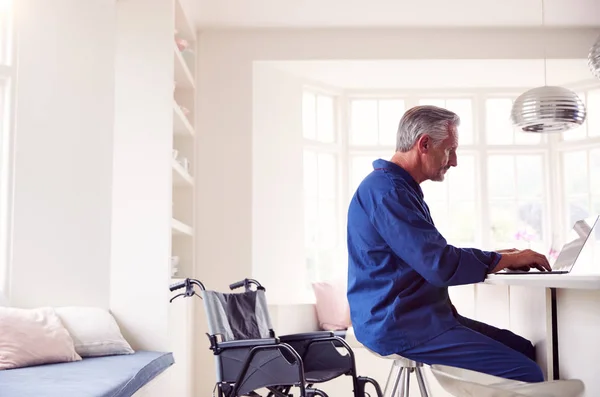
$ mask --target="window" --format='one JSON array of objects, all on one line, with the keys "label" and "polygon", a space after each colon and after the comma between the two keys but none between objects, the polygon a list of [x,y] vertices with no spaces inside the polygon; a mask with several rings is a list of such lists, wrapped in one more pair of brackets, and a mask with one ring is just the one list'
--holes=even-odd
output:
[{"label": "window", "polygon": [[595,214],[600,214],[600,146],[593,149],[569,151],[563,154],[563,173],[565,204],[565,220],[568,227],[572,226],[577,220]]},{"label": "window", "polygon": [[[600,214],[600,89],[598,85],[581,91],[577,94],[586,103],[587,113],[586,121],[579,128],[564,132],[558,147],[560,153],[562,198],[563,206],[562,216],[563,232],[559,237],[561,242],[565,240],[567,231],[574,225],[577,220]],[[583,272],[594,271],[593,265],[597,260],[597,256],[600,252],[600,227],[596,226],[595,232],[579,256],[587,258],[579,262],[575,270]]]},{"label": "window", "polygon": [[533,145],[542,143],[542,136],[538,134],[526,133],[513,126],[510,121],[510,115],[513,103],[516,95],[508,97],[491,97],[486,99],[485,104],[485,118],[486,140],[489,145],[501,145],[526,144]]},{"label": "window", "polygon": [[385,99],[356,99],[351,101],[350,144],[354,146],[395,146],[395,141],[399,120],[398,116],[403,114],[405,110],[405,101],[402,99],[387,98]]},{"label": "window", "polygon": [[340,185],[338,164],[339,158],[336,141],[335,104],[333,96],[308,91],[303,94],[303,134],[305,141],[305,146],[303,158],[304,172],[304,221],[306,262],[309,280],[327,279],[334,276],[338,266],[340,249],[338,203]]},{"label": "window", "polygon": [[[586,103],[587,115],[586,121],[578,128],[562,133],[558,148],[561,168],[562,212],[561,227],[562,232],[558,237],[561,243],[565,240],[567,231],[580,219],[600,214],[600,84],[596,83],[596,85],[578,90],[578,96]],[[596,232],[591,240],[593,244],[587,244],[581,255],[600,253],[600,227],[596,227]],[[575,268],[579,271],[594,270],[583,267],[588,261],[584,261]],[[595,263],[597,256],[596,258],[588,263]],[[588,246],[592,248],[591,252],[588,251]]]},{"label": "window", "polygon": [[425,200],[429,206],[432,217],[436,226],[449,243],[459,246],[471,247],[481,245],[481,223],[476,210],[478,205],[476,187],[477,182],[476,169],[477,158],[475,154],[464,154],[458,153],[460,166],[447,173],[444,183],[428,181],[424,182],[421,186],[424,193]]},{"label": "window", "polygon": [[487,159],[489,208],[491,240],[492,248],[504,247],[529,248],[541,251],[545,250],[545,234],[544,230],[546,218],[545,201],[544,165],[543,156],[538,154],[490,154]]},{"label": "window", "polygon": [[9,175],[10,153],[10,138],[9,133],[12,122],[11,111],[12,113],[12,95],[13,77],[14,73],[12,61],[12,6],[11,1],[5,0],[0,0],[0,290],[6,290],[7,284],[8,259],[9,245],[8,239],[9,223]]}]

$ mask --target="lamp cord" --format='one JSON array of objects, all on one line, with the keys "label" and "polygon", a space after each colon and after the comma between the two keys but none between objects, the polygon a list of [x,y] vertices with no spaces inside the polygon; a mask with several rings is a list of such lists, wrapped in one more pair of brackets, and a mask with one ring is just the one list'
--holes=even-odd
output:
[{"label": "lamp cord", "polygon": [[543,47],[544,67],[544,86],[547,86],[547,61],[546,42],[545,21],[545,17],[544,0],[541,0],[542,22]]}]

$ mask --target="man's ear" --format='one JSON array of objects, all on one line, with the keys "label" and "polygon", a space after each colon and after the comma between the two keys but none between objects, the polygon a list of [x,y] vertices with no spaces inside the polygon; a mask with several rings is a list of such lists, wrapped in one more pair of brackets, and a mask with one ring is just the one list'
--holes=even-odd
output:
[{"label": "man's ear", "polygon": [[430,148],[432,143],[430,137],[427,135],[423,135],[418,139],[417,144],[419,152],[423,153],[427,153]]}]

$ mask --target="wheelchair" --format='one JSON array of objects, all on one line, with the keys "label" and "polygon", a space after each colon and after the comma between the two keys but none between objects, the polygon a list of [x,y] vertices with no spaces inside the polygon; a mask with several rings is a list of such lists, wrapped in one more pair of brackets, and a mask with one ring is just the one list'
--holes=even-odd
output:
[{"label": "wheelchair", "polygon": [[[172,292],[184,288],[185,292],[178,294],[172,298],[197,296],[202,298],[207,318],[209,344],[216,361],[216,386],[218,397],[264,396],[271,397],[292,397],[292,388],[298,389],[300,397],[329,397],[324,391],[314,387],[341,376],[351,376],[353,391],[352,397],[371,396],[365,389],[369,383],[374,389],[377,397],[383,396],[380,386],[374,379],[357,375],[353,351],[344,339],[332,332],[324,331],[278,336],[273,329],[268,310],[264,287],[255,279],[246,279],[230,284],[231,291],[244,287],[244,292],[223,293],[207,290],[199,280],[188,278],[169,287]],[[196,293],[195,287],[199,287],[200,293]]]}]

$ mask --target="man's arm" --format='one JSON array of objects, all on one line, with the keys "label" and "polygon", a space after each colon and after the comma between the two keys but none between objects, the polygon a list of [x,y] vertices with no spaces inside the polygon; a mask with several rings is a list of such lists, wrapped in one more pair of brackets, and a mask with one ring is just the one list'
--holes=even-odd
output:
[{"label": "man's arm", "polygon": [[475,249],[461,249],[448,244],[446,240],[439,232],[432,223],[427,220],[415,198],[405,192],[401,192],[394,190],[385,195],[372,214],[372,223],[382,237],[394,252],[430,283],[440,287],[447,286],[477,283],[485,280],[487,274],[501,262],[503,254]]}]

